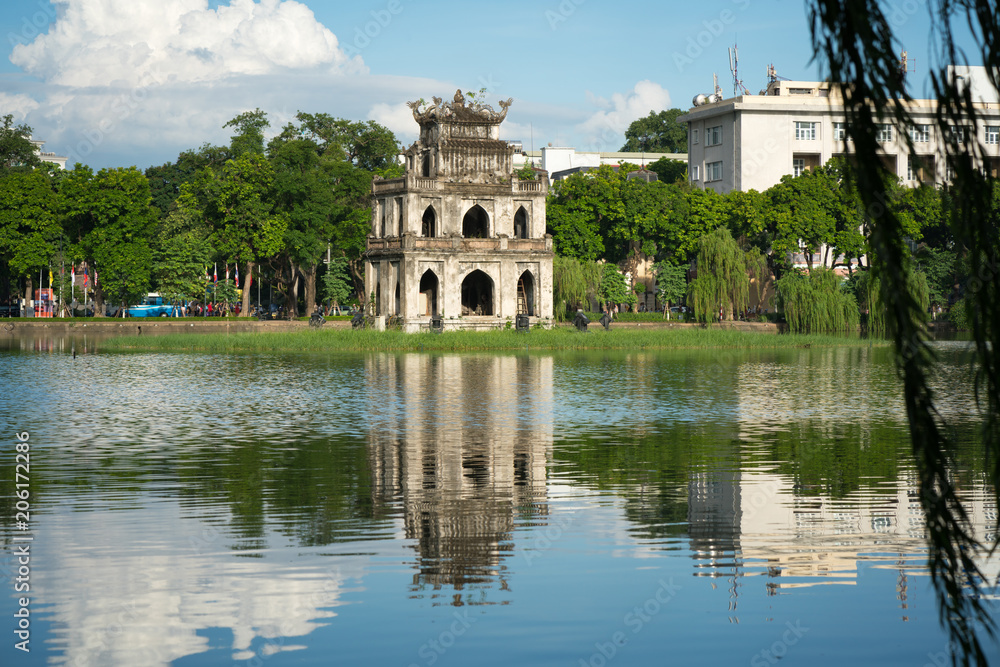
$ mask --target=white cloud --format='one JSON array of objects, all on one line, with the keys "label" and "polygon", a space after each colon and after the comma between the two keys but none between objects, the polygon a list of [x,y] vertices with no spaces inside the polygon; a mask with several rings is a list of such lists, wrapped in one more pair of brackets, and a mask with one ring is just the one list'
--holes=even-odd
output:
[{"label": "white cloud", "polygon": [[314,112],[335,110],[338,116],[361,118],[375,100],[388,100],[392,84],[369,77],[360,56],[348,57],[332,32],[322,25],[307,6],[294,0],[231,0],[210,10],[207,0],[164,0],[157,2],[126,0],[54,0],[58,12],[47,33],[14,47],[10,59],[35,79],[10,79],[0,103],[7,112],[25,114],[37,137],[47,142],[47,148],[77,161],[104,166],[127,164],[148,165],[174,159],[180,150],[197,148],[203,143],[228,143],[229,132],[221,127],[238,113],[259,107],[268,113],[275,133],[300,110]]},{"label": "white cloud", "polygon": [[30,112],[38,108],[39,103],[26,94],[10,94],[0,91],[0,116],[9,114],[13,116],[16,122],[20,121]]},{"label": "white cloud", "polygon": [[29,43],[14,46],[10,61],[50,84],[81,87],[114,85],[120,87],[219,80],[234,75],[263,75],[291,68],[323,67],[332,72],[357,71],[364,67],[359,57],[350,60],[339,47],[336,36],[317,21],[309,8],[293,0],[235,0],[214,10],[208,8],[207,0],[162,0],[158,2],[136,2],[132,0],[57,0],[59,16],[48,32]]},{"label": "white cloud", "polygon": [[404,101],[396,104],[382,103],[374,104],[367,117],[384,126],[393,132],[404,146],[404,148],[417,138],[419,127],[414,118],[411,110]]},{"label": "white cloud", "polygon": [[619,149],[624,142],[624,132],[633,121],[646,116],[652,111],[656,112],[670,108],[670,93],[657,83],[647,80],[638,82],[631,91],[625,94],[615,93],[610,100],[594,96],[588,93],[588,100],[600,109],[575,128],[584,142],[583,148],[594,150],[614,151]]}]

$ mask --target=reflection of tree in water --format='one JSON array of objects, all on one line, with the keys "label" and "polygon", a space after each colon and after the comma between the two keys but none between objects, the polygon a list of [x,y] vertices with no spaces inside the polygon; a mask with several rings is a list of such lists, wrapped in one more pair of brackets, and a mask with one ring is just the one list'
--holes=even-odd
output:
[{"label": "reflection of tree in water", "polygon": [[498,357],[434,357],[410,354],[401,358],[387,355],[372,361],[369,370],[384,385],[393,386],[397,412],[371,428],[369,446],[375,504],[402,502],[405,532],[417,552],[412,592],[425,594],[443,604],[495,604],[488,593],[492,589],[508,590],[508,559],[514,549],[513,534],[516,526],[545,520],[546,456],[551,443],[550,420],[539,421],[539,409],[549,410],[551,383],[537,380],[540,373],[550,373],[551,358]]}]

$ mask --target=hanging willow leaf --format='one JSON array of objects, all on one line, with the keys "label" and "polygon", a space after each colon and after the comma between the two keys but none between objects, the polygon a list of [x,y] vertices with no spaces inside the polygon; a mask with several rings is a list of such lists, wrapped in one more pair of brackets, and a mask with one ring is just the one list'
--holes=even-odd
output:
[{"label": "hanging willow leaf", "polygon": [[[815,54],[827,65],[831,81],[840,82],[848,136],[847,149],[855,154],[854,184],[864,207],[878,290],[870,283],[868,293],[877,292],[885,308],[885,329],[894,342],[920,484],[920,497],[929,536],[929,565],[939,604],[940,619],[957,651],[952,652],[952,664],[987,664],[980,631],[995,639],[997,625],[977,594],[982,575],[974,560],[981,550],[953,483],[952,446],[927,379],[935,360],[927,342],[919,282],[908,268],[905,221],[891,208],[879,204],[886,199],[885,174],[881,166],[878,123],[892,122],[912,153],[910,101],[896,53],[898,45],[880,0],[812,0],[808,3]],[[978,36],[983,64],[995,90],[1000,82],[1000,27],[996,20],[995,0],[933,0],[928,3],[939,44],[929,75],[937,100],[935,124],[954,175],[951,186],[954,202],[950,212],[954,236],[969,254],[974,276],[982,272],[992,277],[973,291],[972,326],[977,362],[977,398],[984,415],[984,441],[989,454],[994,492],[1000,480],[1000,454],[997,435],[1000,379],[1000,288],[996,280],[1000,246],[993,208],[991,179],[979,169],[985,154],[975,133],[955,133],[953,127],[978,127],[983,121],[967,87],[948,74],[947,66],[965,62],[952,37],[956,20]]]}]

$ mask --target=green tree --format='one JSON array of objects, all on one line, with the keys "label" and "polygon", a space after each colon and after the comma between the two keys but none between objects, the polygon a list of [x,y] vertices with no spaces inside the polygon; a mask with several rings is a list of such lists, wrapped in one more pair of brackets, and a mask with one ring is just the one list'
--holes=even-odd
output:
[{"label": "green tree", "polygon": [[352,291],[351,282],[347,267],[348,263],[345,256],[332,256],[323,279],[323,300],[328,303],[329,308],[342,307],[349,301]]},{"label": "green tree", "polygon": [[8,114],[2,117],[3,125],[0,129],[0,178],[14,169],[30,170],[41,165],[41,161],[31,140],[32,128],[24,124],[14,126],[12,114]]},{"label": "green tree", "polygon": [[798,333],[840,332],[856,330],[859,324],[858,304],[853,294],[841,289],[839,276],[829,268],[817,267],[807,274],[798,270],[787,271],[776,283],[779,299],[779,305],[791,330]]},{"label": "green tree", "polygon": [[205,294],[205,270],[212,260],[211,231],[191,193],[185,193],[179,197],[176,206],[161,223],[154,250],[153,280],[158,292],[172,302],[178,302],[203,299]]},{"label": "green tree", "polygon": [[781,181],[767,191],[770,200],[767,214],[768,224],[773,231],[773,250],[779,257],[800,251],[804,253],[808,268],[812,270],[813,256],[824,245],[830,246],[834,240],[835,226],[834,211],[836,203],[831,180],[825,172],[810,169],[795,177],[785,175]]},{"label": "green tree", "polygon": [[622,304],[632,306],[637,303],[637,296],[630,288],[627,278],[619,271],[618,267],[610,263],[605,263],[602,268],[598,296],[609,310],[613,305]]},{"label": "green tree", "polygon": [[148,179],[134,167],[110,169],[103,169],[95,175],[89,168],[78,165],[60,184],[61,211],[68,236],[76,244],[75,259],[86,259],[100,277],[94,280],[95,315],[101,315],[105,298],[110,298],[115,305],[122,306],[139,302],[149,289],[152,263],[152,239],[155,232],[157,213],[152,203]]},{"label": "green tree", "polygon": [[553,245],[557,254],[589,261],[597,260],[605,255],[606,248],[603,232],[625,226],[625,205],[621,196],[623,179],[609,166],[605,165],[589,172],[573,174],[569,177],[556,183],[549,195],[546,212],[546,224],[553,237]]},{"label": "green tree", "polygon": [[[843,98],[849,149],[857,157],[853,177],[864,211],[883,211],[876,221],[869,221],[872,265],[885,308],[887,331],[894,342],[920,485],[920,499],[927,521],[930,548],[929,567],[939,602],[940,618],[957,650],[951,653],[953,664],[988,663],[978,631],[982,628],[995,637],[997,625],[981,595],[968,593],[968,588],[977,589],[981,574],[974,558],[981,551],[956,488],[956,477],[952,472],[953,446],[937,409],[929,380],[934,363],[924,324],[924,311],[914,273],[907,268],[910,258],[906,220],[890,207],[877,208],[886,197],[880,158],[878,124],[891,121],[908,143],[909,153],[917,153],[906,130],[914,125],[904,78],[899,75],[898,42],[885,5],[878,0],[812,0],[808,3],[815,54],[828,68],[829,80],[843,83],[838,92]],[[973,275],[996,276],[1000,249],[991,180],[979,170],[986,153],[974,132],[958,139],[951,128],[981,125],[981,112],[963,81],[947,72],[947,65],[968,61],[955,44],[956,24],[977,34],[982,62],[994,89],[1000,88],[1000,33],[993,3],[983,0],[960,3],[949,0],[929,2],[939,60],[928,68],[936,100],[935,129],[943,138],[944,159],[953,171],[951,222],[956,244],[967,251]],[[1000,494],[1000,284],[992,278],[969,292],[972,335],[975,343],[977,395],[984,418],[983,434],[994,492]]]},{"label": "green tree", "polygon": [[236,128],[236,133],[231,137],[230,149],[232,157],[237,158],[248,153],[264,154],[264,132],[270,124],[266,113],[257,107],[257,109],[240,114],[229,121],[222,127],[226,128],[231,127]]},{"label": "green tree", "polygon": [[686,267],[673,264],[663,259],[654,265],[654,270],[657,292],[657,298],[663,303],[664,315],[669,318],[669,311],[671,304],[678,304],[687,292]]},{"label": "green tree", "polygon": [[56,250],[56,243],[62,232],[57,217],[58,202],[51,178],[47,173],[40,171],[16,171],[0,178],[0,256],[7,265],[12,275],[26,277],[26,289],[24,297],[26,302],[33,298],[33,279],[43,267],[47,268]]},{"label": "green tree", "polygon": [[276,174],[273,190],[273,199],[276,209],[286,214],[289,221],[284,240],[280,269],[289,290],[289,305],[294,313],[297,308],[299,277],[304,285],[306,308],[311,310],[316,303],[318,266],[329,247],[336,254],[345,256],[359,288],[363,281],[357,260],[365,248],[365,241],[370,227],[371,205],[371,185],[374,175],[392,176],[399,172],[396,158],[400,146],[389,130],[374,122],[353,122],[333,118],[325,114],[308,114],[300,112],[297,116],[299,125],[288,124],[268,146],[268,154]]},{"label": "green tree", "polygon": [[644,152],[687,153],[687,126],[677,122],[677,118],[687,112],[677,108],[656,112],[651,111],[648,116],[633,121],[625,132],[626,141],[621,150],[628,152]]},{"label": "green tree", "polygon": [[[288,225],[287,215],[275,212],[268,199],[274,179],[274,170],[263,154],[247,152],[226,163],[219,174],[206,174],[207,182],[201,184],[206,202],[202,212],[213,228],[213,245],[226,261],[235,261],[245,268],[242,301],[242,312],[249,312],[250,282],[253,268],[261,259],[271,257],[281,250],[284,233]],[[182,194],[188,191],[189,184],[182,187]]]},{"label": "green tree", "polygon": [[675,257],[677,263],[687,263],[698,254],[702,237],[727,223],[729,216],[729,208],[726,199],[711,189],[691,188],[684,191],[685,208],[681,210],[686,214],[677,219],[677,225],[672,225],[667,233],[666,247]]},{"label": "green tree", "polygon": [[392,131],[373,121],[351,121],[333,117],[324,113],[312,114],[299,111],[296,116],[299,125],[288,124],[270,146],[297,138],[311,140],[316,145],[318,152],[348,162],[364,171],[390,178],[402,175],[402,168],[396,159],[402,148]]},{"label": "green tree", "polygon": [[745,254],[726,227],[720,227],[699,239],[699,249],[697,259],[697,275],[688,285],[689,300],[699,321],[708,323],[721,313],[724,319],[732,318],[734,312],[743,312],[749,305],[749,278]]},{"label": "green tree", "polygon": [[147,168],[145,174],[150,183],[153,204],[159,211],[161,217],[166,217],[180,194],[181,186],[196,179],[201,171],[207,168],[217,172],[232,155],[229,148],[206,144],[196,151],[185,151],[180,154],[175,162]]},{"label": "green tree", "polygon": [[[678,182],[686,182],[688,175],[688,166],[686,161],[662,157],[648,165],[648,169],[655,172],[660,182],[668,184],[672,184]],[[686,152],[686,148],[682,152]]]},{"label": "green tree", "polygon": [[569,310],[589,309],[591,300],[597,298],[601,275],[601,266],[595,262],[557,255],[553,259],[553,297],[556,315],[562,318]]}]

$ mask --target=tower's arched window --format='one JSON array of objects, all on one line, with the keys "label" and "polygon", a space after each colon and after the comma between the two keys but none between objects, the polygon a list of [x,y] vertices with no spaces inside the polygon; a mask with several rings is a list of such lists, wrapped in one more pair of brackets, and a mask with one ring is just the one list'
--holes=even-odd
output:
[{"label": "tower's arched window", "polygon": [[434,237],[437,235],[436,231],[436,215],[432,206],[428,206],[425,210],[423,214],[422,220],[421,235],[425,237]]},{"label": "tower's arched window", "polygon": [[535,291],[534,287],[535,283],[534,278],[530,271],[524,271],[518,280],[517,291],[517,314],[526,314],[530,316],[535,316]]},{"label": "tower's arched window", "polygon": [[466,213],[463,219],[462,234],[464,238],[488,238],[489,234],[489,219],[485,210],[480,205],[475,205]]},{"label": "tower's arched window", "polygon": [[528,216],[523,206],[519,208],[514,217],[514,238],[519,239],[524,239],[528,238]]},{"label": "tower's arched window", "polygon": [[437,277],[434,272],[429,269],[421,277],[419,285],[419,292],[422,296],[420,305],[423,311],[420,314],[433,317],[438,315],[438,300],[439,282]]},{"label": "tower's arched window", "polygon": [[480,270],[475,270],[466,277],[462,284],[462,315],[484,315],[488,316],[494,314],[493,296],[494,286],[493,280],[484,272]]}]

